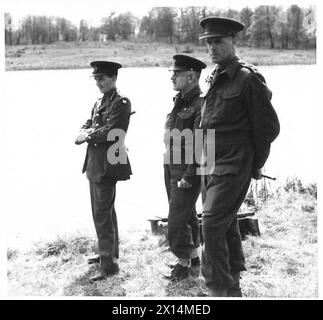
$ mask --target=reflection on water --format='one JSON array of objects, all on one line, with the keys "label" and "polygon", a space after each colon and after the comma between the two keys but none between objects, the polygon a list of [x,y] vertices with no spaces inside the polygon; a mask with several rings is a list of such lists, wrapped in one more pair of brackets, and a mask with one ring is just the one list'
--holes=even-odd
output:
[{"label": "reflection on water", "polygon": [[[5,189],[1,193],[6,195],[3,208],[7,214],[9,237],[21,233],[22,238],[28,235],[37,237],[51,233],[79,230],[93,231],[90,209],[90,203],[87,179],[80,174],[85,153],[85,145],[79,146],[74,145],[75,136],[81,124],[89,114],[92,106],[99,94],[89,70],[72,70],[70,71],[38,71],[6,72],[5,77],[5,101],[4,108],[5,122],[3,126],[5,134],[1,147],[5,156],[5,168],[4,173]],[[162,164],[164,147],[162,141],[164,122],[166,114],[172,107],[172,98],[175,93],[172,89],[170,78],[171,74],[164,68],[129,68],[121,69],[118,81],[119,90],[131,99],[133,109],[137,112],[132,117],[126,141],[130,151],[130,159],[134,174],[130,181],[118,183],[116,205],[120,223],[149,227],[145,219],[152,215],[167,215],[167,198],[164,190]],[[266,165],[266,173],[282,180],[291,175],[297,175],[307,182],[317,181],[316,173],[318,166],[316,150],[318,146],[319,110],[317,75],[317,66],[277,66],[260,68],[273,92],[273,104],[279,116],[281,124],[281,134],[273,145],[270,158]],[[210,68],[202,74],[201,88],[205,88],[204,80]]]}]

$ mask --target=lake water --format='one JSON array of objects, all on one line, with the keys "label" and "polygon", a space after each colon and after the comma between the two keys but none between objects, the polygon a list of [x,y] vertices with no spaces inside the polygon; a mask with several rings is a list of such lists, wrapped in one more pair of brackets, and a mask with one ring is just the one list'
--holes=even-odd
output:
[{"label": "lake water", "polygon": [[[91,216],[88,182],[85,176],[81,174],[86,145],[76,146],[74,142],[79,127],[89,115],[94,102],[100,95],[89,70],[60,70],[58,71],[37,71],[5,72],[4,77],[5,94],[2,109],[3,118],[1,146],[4,159],[1,193],[3,200],[1,209],[5,216],[8,246],[12,245],[18,241],[23,243],[49,236],[77,231],[95,233]],[[133,109],[137,112],[132,117],[126,141],[129,149],[129,155],[134,174],[129,181],[117,183],[117,192],[116,208],[121,228],[134,226],[149,228],[146,218],[155,215],[167,215],[167,200],[164,188],[162,167],[164,146],[162,142],[165,116],[172,109],[172,98],[175,93],[172,89],[170,78],[171,74],[166,68],[129,68],[119,70],[118,89],[131,99]],[[318,70],[316,66],[272,66],[259,68],[273,92],[272,101],[281,122],[281,133],[273,145],[270,157],[266,165],[266,173],[277,177],[281,182],[288,176],[298,176],[305,182],[317,182],[319,165],[317,151],[320,146],[317,136],[322,125],[320,122]],[[208,69],[202,75],[201,88],[205,88],[204,79],[210,70]]]}]

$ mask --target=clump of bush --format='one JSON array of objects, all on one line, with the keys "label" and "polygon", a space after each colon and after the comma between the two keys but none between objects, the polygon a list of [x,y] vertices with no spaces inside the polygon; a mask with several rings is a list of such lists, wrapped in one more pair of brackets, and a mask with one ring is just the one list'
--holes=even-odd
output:
[{"label": "clump of bush", "polygon": [[302,207],[302,211],[305,212],[312,213],[316,210],[315,209],[314,205],[310,204],[303,204]]},{"label": "clump of bush", "polygon": [[7,260],[11,260],[17,257],[18,255],[18,250],[10,248],[8,248],[7,251]]},{"label": "clump of bush", "polygon": [[[264,181],[263,179],[258,181],[252,180],[246,197],[243,203],[243,207],[255,209],[255,211],[259,210],[262,206],[266,204],[267,200],[274,199],[278,199],[282,196],[286,196],[285,192],[288,194],[287,199],[291,202],[295,201],[295,196],[299,195],[307,195],[312,196],[316,201],[317,197],[317,183],[311,183],[306,185],[297,177],[288,178],[283,184],[278,184],[274,182]],[[303,212],[313,212],[315,208],[303,206]]]},{"label": "clump of bush", "polygon": [[292,191],[296,193],[303,194],[308,194],[312,196],[316,199],[317,199],[317,184],[315,183],[311,183],[308,185],[304,185],[300,179],[296,177],[292,178],[288,178],[285,183],[284,188],[285,191],[288,192]]},{"label": "clump of bush", "polygon": [[74,238],[62,237],[57,237],[57,239],[48,242],[44,244],[39,245],[36,250],[36,254],[41,255],[45,257],[54,256],[58,256],[64,254],[70,254],[74,255],[83,254],[92,254],[96,247],[95,245],[95,241],[87,237],[83,236],[79,236]]}]

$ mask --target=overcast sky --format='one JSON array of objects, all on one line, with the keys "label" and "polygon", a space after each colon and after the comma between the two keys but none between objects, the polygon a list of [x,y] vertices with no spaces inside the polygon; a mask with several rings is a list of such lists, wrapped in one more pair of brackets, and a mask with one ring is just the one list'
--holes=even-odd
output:
[{"label": "overcast sky", "polygon": [[1,7],[2,11],[11,13],[15,24],[17,23],[20,18],[29,14],[36,15],[58,16],[63,17],[69,20],[74,24],[78,25],[81,19],[85,19],[91,24],[96,25],[101,21],[102,17],[106,16],[108,12],[115,11],[118,13],[129,11],[136,16],[140,17],[148,13],[151,8],[155,6],[172,6],[183,7],[192,5],[201,6],[206,6],[224,8],[230,7],[238,10],[245,6],[253,7],[260,4],[271,4],[288,6],[295,3],[301,6],[307,6],[311,4],[315,4],[318,0],[286,0],[282,1],[274,0],[227,0],[223,1],[209,0],[123,0],[1,0]]}]

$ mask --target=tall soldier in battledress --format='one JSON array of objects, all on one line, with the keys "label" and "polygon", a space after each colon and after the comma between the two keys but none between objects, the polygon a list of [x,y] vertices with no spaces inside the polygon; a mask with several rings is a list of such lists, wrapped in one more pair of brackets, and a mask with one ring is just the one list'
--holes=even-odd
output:
[{"label": "tall soldier in battledress", "polygon": [[246,195],[251,179],[260,179],[263,167],[269,155],[271,144],[279,133],[280,127],[277,115],[271,103],[271,92],[268,88],[264,78],[254,66],[247,64],[238,58],[235,53],[236,34],[244,29],[244,25],[238,21],[214,16],[201,19],[200,24],[204,31],[200,38],[206,40],[207,47],[211,60],[216,66],[209,79],[210,85],[202,104],[200,126],[207,136],[204,145],[205,151],[209,151],[206,157],[207,167],[204,178],[206,189],[206,195],[203,207],[202,227],[204,238],[204,244],[202,254],[202,274],[205,279],[208,290],[209,296],[242,296],[239,279],[240,272],[246,270],[242,244],[237,219],[237,213]]}]

